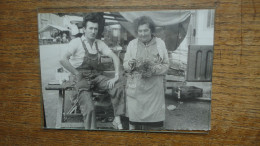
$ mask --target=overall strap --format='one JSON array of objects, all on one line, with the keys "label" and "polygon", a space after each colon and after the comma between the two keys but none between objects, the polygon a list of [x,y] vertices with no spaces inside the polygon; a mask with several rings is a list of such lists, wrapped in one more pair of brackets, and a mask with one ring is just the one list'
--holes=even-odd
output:
[{"label": "overall strap", "polygon": [[95,46],[98,53],[102,54],[99,48],[98,47],[97,41],[95,41]]},{"label": "overall strap", "polygon": [[87,49],[86,45],[82,39],[81,37],[81,39],[82,45],[85,51],[85,54],[89,53]]},{"label": "overall strap", "polygon": [[101,54],[100,56],[101,52],[98,47],[97,41],[95,41],[96,51],[97,49],[98,55],[98,64],[101,63]]},{"label": "overall strap", "polygon": [[[86,53],[87,51],[89,54],[89,50],[88,52],[86,45],[82,39],[81,37],[81,40],[83,47]],[[99,54],[101,54],[101,52],[98,47],[96,40],[95,42],[95,46],[98,53]]]},{"label": "overall strap", "polygon": [[82,45],[85,51],[85,56],[89,56],[90,57],[92,55],[93,57],[93,55],[97,55],[98,59],[97,57],[98,61],[98,65],[100,62],[99,59],[100,61],[99,57],[100,59],[99,55],[100,57],[99,52],[96,54],[91,54],[89,52],[87,49],[86,45],[82,39],[81,38]]}]

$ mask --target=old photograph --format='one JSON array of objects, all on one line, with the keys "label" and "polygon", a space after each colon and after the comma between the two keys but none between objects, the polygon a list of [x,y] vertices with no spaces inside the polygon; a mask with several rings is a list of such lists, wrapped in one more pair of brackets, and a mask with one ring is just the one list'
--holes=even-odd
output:
[{"label": "old photograph", "polygon": [[113,12],[69,13],[38,13],[38,33],[41,73],[43,120],[43,128],[54,129],[108,130],[117,131],[154,131],[167,132],[184,130],[189,131],[209,131],[211,118],[211,98],[214,38],[214,23],[215,9],[193,9],[191,10],[168,10]]}]

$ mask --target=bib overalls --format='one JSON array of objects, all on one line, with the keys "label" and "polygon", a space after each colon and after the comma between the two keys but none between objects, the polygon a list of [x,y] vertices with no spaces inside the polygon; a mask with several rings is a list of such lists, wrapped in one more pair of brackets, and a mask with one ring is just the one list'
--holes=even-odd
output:
[{"label": "bib overalls", "polygon": [[82,44],[83,46],[85,51],[85,55],[83,61],[83,62],[80,66],[76,68],[81,74],[82,75],[82,79],[75,84],[75,91],[77,91],[78,102],[80,106],[81,113],[83,114],[84,125],[85,129],[96,129],[96,124],[95,119],[96,119],[94,110],[95,110],[94,102],[91,95],[91,92],[98,90],[99,91],[106,91],[109,95],[110,96],[114,112],[114,116],[117,116],[124,115],[126,110],[125,95],[125,88],[123,80],[122,80],[120,76],[119,79],[115,84],[113,88],[111,89],[108,88],[107,81],[111,78],[105,77],[107,76],[102,75],[102,71],[103,67],[101,63],[100,62],[100,53],[102,53],[98,51],[97,42],[96,44],[97,52],[99,53],[95,54],[90,54],[87,49],[85,44],[82,40]]}]

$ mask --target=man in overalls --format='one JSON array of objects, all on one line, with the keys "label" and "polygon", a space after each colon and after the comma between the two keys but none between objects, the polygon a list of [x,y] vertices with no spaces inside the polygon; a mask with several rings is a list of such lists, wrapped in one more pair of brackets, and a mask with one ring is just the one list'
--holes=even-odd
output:
[{"label": "man in overalls", "polygon": [[[76,94],[77,100],[80,106],[81,113],[83,114],[84,124],[85,129],[96,129],[96,125],[95,108],[94,103],[91,97],[91,89],[95,88],[95,89],[108,91],[110,96],[114,111],[115,118],[112,124],[118,129],[122,129],[122,125],[120,119],[120,115],[125,115],[125,92],[123,82],[119,80],[120,74],[120,60],[103,41],[96,39],[98,33],[99,27],[104,27],[100,24],[102,24],[103,18],[95,13],[91,13],[84,17],[83,22],[83,27],[84,35],[81,37],[73,39],[69,44],[68,50],[60,62],[62,66],[68,70],[72,74],[75,85]],[[104,55],[109,57],[113,59],[115,70],[115,76],[111,79],[103,75],[102,75],[102,67],[100,63],[100,55]]]}]

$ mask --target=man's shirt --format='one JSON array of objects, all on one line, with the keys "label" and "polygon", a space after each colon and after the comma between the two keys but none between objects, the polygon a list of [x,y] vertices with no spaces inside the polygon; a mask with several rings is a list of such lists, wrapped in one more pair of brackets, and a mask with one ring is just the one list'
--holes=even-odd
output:
[{"label": "man's shirt", "polygon": [[[80,38],[76,38],[70,41],[70,42],[68,46],[68,52],[72,54],[72,55],[69,60],[72,66],[76,68],[80,66],[82,64],[84,56],[85,56],[85,50],[82,44],[82,40],[84,44],[85,43],[87,49],[90,54],[97,54],[99,49],[100,53],[101,51],[101,54],[106,56],[111,50],[103,41],[96,39],[95,40],[92,46],[90,44],[87,40],[84,35]],[[98,49],[97,49],[95,44],[97,41],[98,48]]]}]

